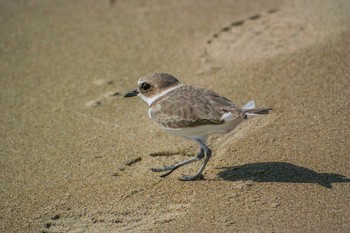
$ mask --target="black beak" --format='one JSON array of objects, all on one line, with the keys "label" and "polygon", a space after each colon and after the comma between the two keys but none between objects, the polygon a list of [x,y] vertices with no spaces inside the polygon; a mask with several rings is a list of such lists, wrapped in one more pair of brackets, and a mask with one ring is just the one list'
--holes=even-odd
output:
[{"label": "black beak", "polygon": [[127,97],[133,97],[138,95],[139,91],[136,89],[132,91],[131,91],[124,95],[125,99]]}]

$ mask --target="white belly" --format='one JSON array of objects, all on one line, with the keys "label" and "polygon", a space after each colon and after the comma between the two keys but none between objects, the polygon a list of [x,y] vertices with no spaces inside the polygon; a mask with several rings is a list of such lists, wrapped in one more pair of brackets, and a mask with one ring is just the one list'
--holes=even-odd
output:
[{"label": "white belly", "polygon": [[210,135],[213,134],[222,134],[227,133],[233,130],[243,119],[241,118],[234,118],[234,119],[230,117],[229,119],[225,119],[225,121],[223,124],[209,125],[203,125],[194,127],[180,128],[176,129],[168,128],[161,128],[165,131],[177,136],[188,138],[205,138]]}]

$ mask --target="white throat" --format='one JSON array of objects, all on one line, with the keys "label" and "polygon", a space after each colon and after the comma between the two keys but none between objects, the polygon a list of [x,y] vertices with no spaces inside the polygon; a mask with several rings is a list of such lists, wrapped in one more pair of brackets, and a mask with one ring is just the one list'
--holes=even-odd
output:
[{"label": "white throat", "polygon": [[159,98],[163,96],[169,92],[183,85],[184,84],[180,84],[176,86],[160,93],[154,96],[150,97],[149,98],[145,96],[140,93],[138,95],[141,99],[145,101],[149,106],[155,101]]}]

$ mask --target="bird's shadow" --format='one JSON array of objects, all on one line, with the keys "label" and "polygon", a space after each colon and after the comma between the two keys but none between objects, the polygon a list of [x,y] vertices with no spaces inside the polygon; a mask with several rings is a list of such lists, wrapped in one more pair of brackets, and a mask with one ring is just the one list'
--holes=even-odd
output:
[{"label": "bird's shadow", "polygon": [[246,164],[238,166],[228,167],[221,167],[218,169],[226,169],[218,173],[219,177],[225,180],[233,181],[246,180],[252,180],[256,182],[275,182],[298,183],[316,183],[331,190],[332,186],[332,183],[337,183],[350,182],[350,178],[340,174],[326,173],[318,173],[310,169],[289,163],[279,162],[262,162],[260,163],[256,163]]}]

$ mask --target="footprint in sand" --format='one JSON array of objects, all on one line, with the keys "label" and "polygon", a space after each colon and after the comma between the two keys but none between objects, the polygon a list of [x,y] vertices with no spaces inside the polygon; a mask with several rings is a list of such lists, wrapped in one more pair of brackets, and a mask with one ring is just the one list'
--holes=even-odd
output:
[{"label": "footprint in sand", "polygon": [[202,63],[202,72],[210,70],[220,69],[225,62],[263,59],[277,55],[282,53],[294,51],[308,46],[314,43],[317,39],[317,35],[305,18],[297,15],[293,15],[295,12],[284,10],[271,9],[265,12],[258,13],[242,19],[233,21],[225,25],[211,36],[206,42],[204,51],[201,57]]},{"label": "footprint in sand", "polygon": [[[117,91],[109,91],[100,95],[95,99],[87,102],[85,105],[85,106],[90,107],[96,107],[101,106],[104,101],[109,100],[110,100],[116,97],[121,96],[121,93]],[[97,86],[110,85],[112,85],[114,82],[112,80],[108,80],[101,79],[93,81],[93,84]]]},{"label": "footprint in sand", "polygon": [[115,232],[115,230],[119,228],[122,223],[123,225],[123,220],[120,218],[115,216],[119,214],[115,212],[108,213],[99,211],[98,212],[86,213],[72,213],[67,216],[62,217],[55,219],[52,218],[44,223],[40,232],[50,233],[51,232]]},{"label": "footprint in sand", "polygon": [[182,203],[184,204],[170,204],[167,208],[158,210],[157,212],[149,215],[142,216],[134,216],[124,221],[118,229],[118,231],[123,232],[152,232],[153,229],[158,226],[176,220],[180,216],[187,213],[190,208],[192,204],[188,204]]}]

